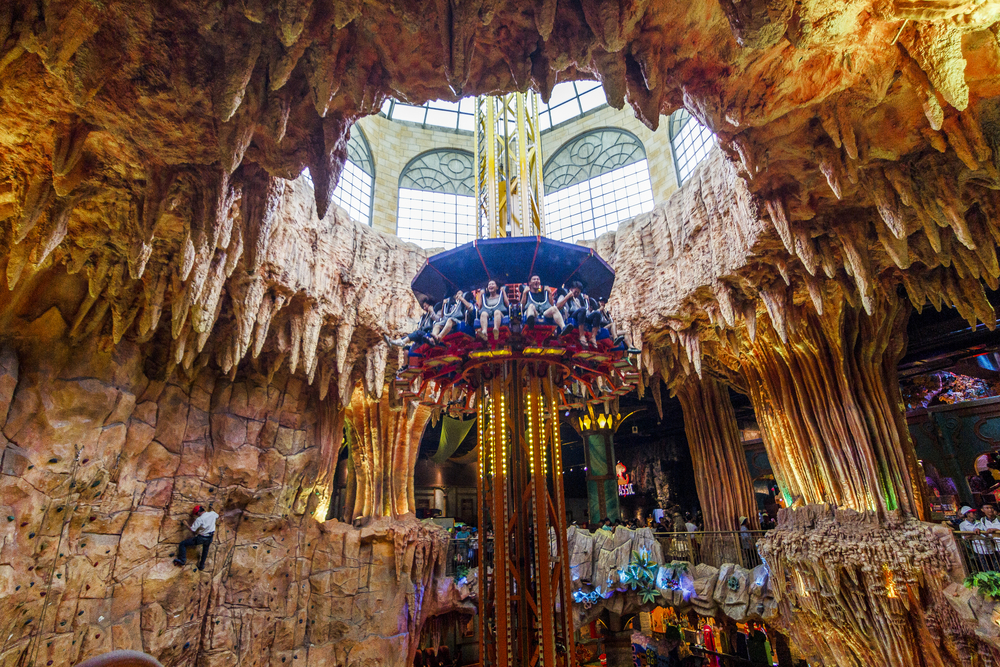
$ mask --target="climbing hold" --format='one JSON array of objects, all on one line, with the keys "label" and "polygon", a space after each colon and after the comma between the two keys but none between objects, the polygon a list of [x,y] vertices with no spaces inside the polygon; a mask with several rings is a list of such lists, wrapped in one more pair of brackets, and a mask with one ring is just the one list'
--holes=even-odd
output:
[{"label": "climbing hold", "polygon": [[53,464],[51,463],[56,463],[58,462],[58,458],[54,457],[48,460],[48,463]]},{"label": "climbing hold", "polygon": [[92,489],[100,485],[100,480],[96,480],[90,485]]},{"label": "climbing hold", "polygon": [[29,539],[33,539],[34,538],[36,534],[34,532],[30,532],[32,533],[29,533]]},{"label": "climbing hold", "polygon": [[185,650],[189,648],[190,646],[190,642],[186,642],[183,647]]},{"label": "climbing hold", "polygon": [[65,507],[61,506],[56,509],[57,513],[61,513]]},{"label": "climbing hold", "polygon": [[11,515],[10,514],[7,518],[8,522],[13,522],[15,519],[15,517]]}]

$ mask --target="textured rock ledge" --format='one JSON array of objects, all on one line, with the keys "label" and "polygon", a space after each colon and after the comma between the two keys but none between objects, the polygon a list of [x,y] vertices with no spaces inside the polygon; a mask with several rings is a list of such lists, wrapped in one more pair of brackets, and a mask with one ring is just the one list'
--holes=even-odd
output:
[{"label": "textured rock ledge", "polygon": [[[360,529],[333,520],[321,524],[313,515],[322,502],[323,474],[331,455],[316,413],[320,402],[301,380],[280,372],[271,380],[253,372],[231,380],[203,368],[189,380],[151,381],[142,372],[143,359],[133,344],[123,343],[106,352],[91,338],[75,348],[33,338],[38,349],[3,347],[0,358],[0,445],[3,449],[0,482],[0,625],[8,638],[0,652],[0,665],[34,664],[72,665],[78,660],[116,648],[142,649],[169,665],[276,665],[298,659],[305,664],[344,661],[404,666],[425,618],[462,606],[462,595],[443,574],[446,535],[407,516],[377,520]],[[222,515],[204,573],[171,562],[195,503],[210,503]]]}]

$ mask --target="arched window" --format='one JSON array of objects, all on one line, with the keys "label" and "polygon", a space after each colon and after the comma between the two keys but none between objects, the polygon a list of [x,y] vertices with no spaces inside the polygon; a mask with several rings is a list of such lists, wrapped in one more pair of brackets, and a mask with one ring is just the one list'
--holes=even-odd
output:
[{"label": "arched window", "polygon": [[400,175],[397,223],[397,236],[426,248],[440,247],[451,248],[473,240],[476,235],[476,228],[473,155],[469,152],[451,149],[440,149],[421,154],[408,163]]},{"label": "arched window", "polygon": [[337,187],[333,193],[333,200],[348,212],[353,220],[372,225],[372,216],[374,173],[374,167],[370,148],[360,128],[354,124],[347,146],[348,156]]},{"label": "arched window", "polygon": [[645,150],[638,138],[625,130],[604,128],[579,135],[562,145],[545,164],[544,174],[546,235],[553,239],[572,242],[578,239],[592,239],[617,227],[620,222],[652,209],[653,201]]},{"label": "arched window", "polygon": [[714,136],[710,130],[698,122],[685,110],[681,109],[674,113],[670,119],[670,138],[678,179],[678,184],[682,184],[711,149],[714,144]]}]

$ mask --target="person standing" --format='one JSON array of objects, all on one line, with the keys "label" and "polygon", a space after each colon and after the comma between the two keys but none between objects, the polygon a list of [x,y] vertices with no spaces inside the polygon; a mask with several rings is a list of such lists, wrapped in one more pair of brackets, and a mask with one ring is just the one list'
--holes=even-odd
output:
[{"label": "person standing", "polygon": [[988,571],[993,569],[993,562],[996,557],[994,544],[989,540],[982,537],[983,527],[975,509],[969,506],[963,506],[960,511],[962,519],[958,529],[962,533],[972,533],[973,535],[962,535],[962,541],[967,545],[971,542],[972,551],[978,564],[980,571]]},{"label": "person standing", "polygon": [[186,562],[187,549],[192,546],[202,545],[200,560],[197,567],[199,571],[204,570],[209,548],[213,540],[219,515],[209,508],[207,512],[200,504],[193,509],[192,514],[195,518],[193,523],[188,527],[194,535],[184,540],[180,543],[174,564],[178,566],[184,566]]},{"label": "person standing", "polygon": [[1000,571],[1000,516],[998,516],[995,506],[991,503],[986,503],[980,507],[983,516],[980,521],[980,529],[988,536],[993,537],[993,552],[990,557],[991,563],[991,570]]}]

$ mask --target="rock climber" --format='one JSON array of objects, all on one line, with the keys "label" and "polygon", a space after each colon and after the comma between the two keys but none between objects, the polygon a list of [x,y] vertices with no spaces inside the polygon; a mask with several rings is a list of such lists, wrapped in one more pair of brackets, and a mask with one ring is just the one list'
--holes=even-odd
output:
[{"label": "rock climber", "polygon": [[174,564],[178,566],[184,566],[186,562],[187,548],[194,546],[202,545],[201,554],[197,569],[203,571],[209,548],[212,542],[216,528],[216,522],[220,516],[209,507],[207,511],[200,505],[196,505],[191,513],[195,518],[192,524],[187,527],[194,533],[193,537],[185,539],[180,543]]}]

